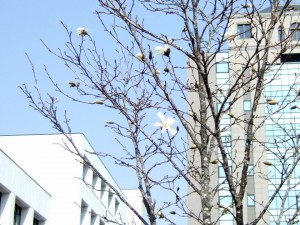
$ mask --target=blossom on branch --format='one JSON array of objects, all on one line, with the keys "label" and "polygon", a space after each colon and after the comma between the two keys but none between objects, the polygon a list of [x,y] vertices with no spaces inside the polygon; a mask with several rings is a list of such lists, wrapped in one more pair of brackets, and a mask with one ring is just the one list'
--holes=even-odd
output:
[{"label": "blossom on branch", "polygon": [[140,60],[140,61],[144,61],[145,60],[145,56],[140,52],[138,53],[134,56]]},{"label": "blossom on branch", "polygon": [[173,135],[175,135],[177,133],[177,129],[172,128],[171,125],[172,125],[177,122],[176,121],[174,118],[170,117],[168,117],[166,118],[164,114],[160,112],[159,113],[158,111],[157,116],[160,118],[161,122],[157,122],[152,126],[156,126],[161,127],[161,131],[162,133],[166,130],[167,130]]},{"label": "blossom on branch", "polygon": [[82,36],[88,35],[88,29],[82,28],[84,27],[78,27],[80,28],[76,28],[78,29],[76,30],[79,37],[84,37]]},{"label": "blossom on branch", "polygon": [[171,50],[169,45],[165,45],[165,47],[159,46],[155,47],[154,51],[155,55],[163,55],[169,57],[170,53]]},{"label": "blossom on branch", "polygon": [[272,166],[273,164],[273,163],[266,161],[265,161],[262,163],[268,166]]},{"label": "blossom on branch", "polygon": [[277,105],[278,103],[276,100],[272,99],[267,99],[267,103],[270,105]]},{"label": "blossom on branch", "polygon": [[71,86],[69,87],[76,87],[76,84],[74,82],[70,81],[66,82]]}]

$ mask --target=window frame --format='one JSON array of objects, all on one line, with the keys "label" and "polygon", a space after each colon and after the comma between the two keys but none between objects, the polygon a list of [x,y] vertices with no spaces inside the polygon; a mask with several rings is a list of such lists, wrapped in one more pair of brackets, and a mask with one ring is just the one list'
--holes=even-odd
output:
[{"label": "window frame", "polygon": [[219,73],[229,73],[229,66],[228,62],[219,62],[217,63],[216,64],[216,72]]},{"label": "window frame", "polygon": [[250,207],[255,207],[255,195],[253,194],[248,194],[247,197],[247,206]]},{"label": "window frame", "polygon": [[243,23],[241,24],[237,24],[238,38],[239,39],[249,39],[253,37],[252,34],[252,28],[250,23]]},{"label": "window frame", "polygon": [[243,103],[243,109],[246,113],[247,112],[251,111],[251,100],[244,100]]},{"label": "window frame", "polygon": [[292,36],[292,41],[300,41],[300,24],[299,22],[295,22],[291,24],[290,29],[290,33]]},{"label": "window frame", "polygon": [[249,164],[248,167],[248,171],[247,175],[250,176],[254,176],[254,165],[253,164]]}]

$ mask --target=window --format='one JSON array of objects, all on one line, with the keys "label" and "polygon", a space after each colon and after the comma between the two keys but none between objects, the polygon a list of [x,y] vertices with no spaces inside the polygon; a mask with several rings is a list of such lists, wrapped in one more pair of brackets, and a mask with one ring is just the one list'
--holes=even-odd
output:
[{"label": "window", "polygon": [[35,218],[33,220],[33,225],[39,225],[39,220]]},{"label": "window", "polygon": [[247,198],[247,205],[250,206],[255,206],[255,197],[252,193],[251,195],[248,195]]},{"label": "window", "polygon": [[217,73],[228,73],[229,71],[229,64],[227,63],[217,63],[216,65]]},{"label": "window", "polygon": [[249,166],[248,164],[248,176],[253,176],[254,174],[254,166],[250,164]]},{"label": "window", "polygon": [[92,185],[94,194],[98,197],[99,197],[99,192],[100,186],[99,179],[98,175],[94,172],[93,171],[93,176]]},{"label": "window", "polygon": [[115,216],[117,214],[120,204],[120,203],[116,198],[115,203]]},{"label": "window", "polygon": [[[226,176],[225,170],[224,170],[223,166],[219,166],[218,169],[219,178],[225,178]],[[230,173],[232,173],[232,168],[230,165],[229,168]]]},{"label": "window", "polygon": [[232,225],[234,224],[233,221],[234,219],[232,214],[233,210],[232,205],[232,200],[231,196],[219,196],[219,203],[220,205],[219,210],[220,220],[220,224]]},{"label": "window", "polygon": [[109,189],[108,200],[108,205],[109,207],[113,199],[113,194]]},{"label": "window", "polygon": [[101,199],[102,200],[106,192],[107,185],[103,182],[105,181],[102,181],[101,184],[101,191],[100,195]]},{"label": "window", "polygon": [[239,39],[243,39],[250,38],[252,37],[251,30],[251,25],[249,24],[239,24],[237,25],[238,37]]},{"label": "window", "polygon": [[222,166],[219,166],[218,169],[219,170],[218,173],[219,178],[225,178],[226,176],[224,169]]},{"label": "window", "polygon": [[300,39],[300,24],[298,23],[293,23],[292,25],[291,23],[290,32],[292,35],[292,40],[299,41]]},{"label": "window", "polygon": [[282,54],[281,57],[281,61],[282,63],[293,62],[299,62],[300,58],[300,54],[298,53],[294,53],[296,54]]},{"label": "window", "polygon": [[278,35],[279,41],[283,41],[285,38],[285,34],[283,29],[284,28],[280,26],[278,29]]},{"label": "window", "polygon": [[80,225],[85,224],[86,219],[89,214],[88,213],[88,207],[87,203],[82,200],[81,205],[81,209],[80,224],[82,224]]},{"label": "window", "polygon": [[91,223],[89,224],[93,225],[96,225],[97,215],[92,209],[91,214]]},{"label": "window", "polygon": [[251,101],[249,100],[245,100],[244,103],[244,111],[250,111],[251,109]]},{"label": "window", "polygon": [[83,163],[83,172],[82,176],[83,180],[87,181],[86,180],[89,168],[86,164]]},{"label": "window", "polygon": [[22,208],[20,206],[16,205],[15,204],[14,215],[14,221],[13,225],[21,225],[21,214]]}]

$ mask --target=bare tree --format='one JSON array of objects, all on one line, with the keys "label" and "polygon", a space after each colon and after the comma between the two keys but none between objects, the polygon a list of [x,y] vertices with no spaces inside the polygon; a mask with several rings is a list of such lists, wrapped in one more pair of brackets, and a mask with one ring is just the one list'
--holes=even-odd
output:
[{"label": "bare tree", "polygon": [[[79,93],[74,95],[55,81],[55,77],[45,70],[56,91],[70,100],[116,110],[124,122],[108,121],[107,126],[114,130],[118,136],[117,140],[125,153],[122,157],[104,153],[98,154],[114,159],[118,165],[134,170],[148,216],[145,220],[135,211],[144,224],[156,225],[160,219],[176,225],[179,217],[188,217],[190,224],[222,224],[224,218],[237,224],[269,224],[271,216],[277,224],[284,222],[291,224],[298,223],[299,211],[298,201],[299,195],[299,156],[298,111],[296,103],[299,97],[299,68],[287,77],[281,76],[283,70],[287,70],[283,62],[289,61],[289,57],[298,50],[300,22],[298,9],[291,5],[291,1],[243,1],[225,0],[187,1],[141,0],[137,1],[99,0],[99,9],[95,12],[104,29],[117,44],[115,60],[109,61],[85,28],[77,29],[81,42],[73,39],[73,33],[63,24],[69,38],[66,44],[66,50],[53,51],[43,42],[46,48],[55,56],[60,59],[73,74],[68,85]],[[25,85],[21,87],[33,108],[50,120],[56,129],[66,135],[72,143],[67,115],[61,122],[57,113],[56,99],[49,93],[48,100],[41,93],[36,81],[36,94],[31,93]],[[162,27],[147,27],[147,17],[154,17],[161,14],[172,21],[172,36]],[[221,78],[216,75],[220,66],[227,66],[226,77]],[[179,185],[188,185],[188,193],[182,193]],[[268,135],[267,131],[271,125],[278,134]],[[280,205],[282,210],[273,212],[271,204]],[[159,201],[156,190],[163,192],[164,199]],[[252,199],[256,210],[245,206]],[[276,84],[280,81],[284,90],[276,90]],[[254,184],[264,187],[259,194]],[[131,146],[122,144],[124,140],[130,141]],[[250,104],[247,109],[241,108],[246,102]],[[155,113],[160,121],[153,123]],[[292,201],[289,197],[292,192],[296,199]],[[107,24],[106,16],[114,22]],[[289,115],[289,121],[284,121],[285,115]],[[120,199],[133,209],[125,199]],[[100,177],[102,171],[96,171]],[[94,170],[93,165],[87,164]]]}]

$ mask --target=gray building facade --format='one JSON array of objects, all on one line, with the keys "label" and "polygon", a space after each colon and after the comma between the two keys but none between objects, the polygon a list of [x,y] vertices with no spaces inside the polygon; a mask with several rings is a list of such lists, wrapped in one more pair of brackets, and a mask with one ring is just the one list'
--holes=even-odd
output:
[{"label": "gray building facade", "polygon": [[[299,159],[300,107],[299,97],[300,83],[300,26],[299,5],[291,5],[286,11],[284,16],[275,28],[270,42],[266,73],[264,74],[263,95],[259,101],[254,125],[255,133],[251,140],[247,139],[247,128],[254,99],[254,91],[257,80],[252,77],[259,69],[260,65],[248,58],[265,47],[265,42],[258,45],[256,41],[263,33],[253,25],[257,22],[255,16],[249,18],[246,14],[237,15],[231,20],[227,35],[232,37],[228,42],[228,51],[217,54],[210,72],[210,81],[213,85],[217,94],[216,109],[224,101],[225,93],[231,88],[241,70],[245,80],[250,79],[239,91],[244,90],[244,92],[236,94],[237,98],[225,100],[229,102],[236,101],[231,108],[223,114],[221,121],[222,139],[228,155],[231,160],[230,165],[233,176],[241,176],[240,166],[245,158],[243,152],[245,144],[251,144],[251,153],[248,167],[247,188],[243,201],[244,209],[244,219],[247,224],[256,219],[267,205],[270,199],[273,199],[265,214],[258,224],[268,224],[272,225],[279,224],[300,224],[300,207],[298,203],[300,199],[300,168]],[[232,197],[226,182],[224,170],[221,163],[222,159],[217,149],[213,155],[220,162],[216,165],[211,165],[211,183],[212,187],[218,186],[218,192],[213,201],[212,217],[219,225],[235,225],[234,218],[235,210],[232,203]],[[189,202],[190,208],[197,212],[201,212],[200,198],[190,193]],[[260,11],[259,15],[264,18],[266,30],[274,9],[270,7]],[[188,97],[191,103],[197,98],[197,93],[189,92]],[[195,72],[188,70],[188,79],[192,80]],[[200,224],[193,219],[189,219],[189,225]],[[191,152],[190,156],[194,159],[197,153]],[[228,213],[224,213],[224,209],[229,210]],[[280,11],[280,6],[275,10]]]}]

